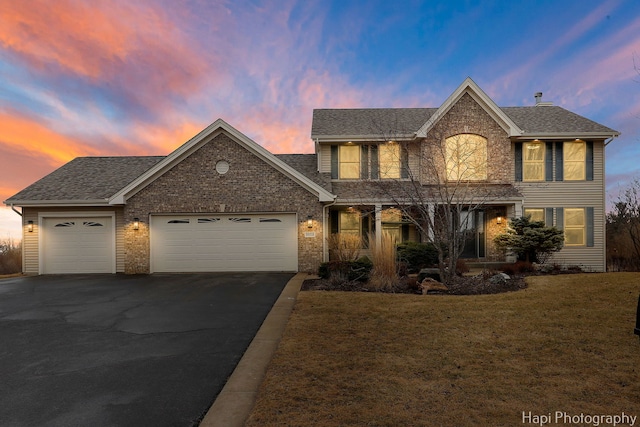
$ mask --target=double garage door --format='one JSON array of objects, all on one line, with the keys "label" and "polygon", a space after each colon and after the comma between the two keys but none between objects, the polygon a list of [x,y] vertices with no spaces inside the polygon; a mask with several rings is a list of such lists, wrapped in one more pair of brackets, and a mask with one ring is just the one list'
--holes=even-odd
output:
[{"label": "double garage door", "polygon": [[297,223],[295,214],[247,214],[221,215],[202,214],[198,215],[155,215],[151,217],[150,225],[151,253],[151,272],[203,272],[226,271],[297,271],[298,258],[297,253]]}]

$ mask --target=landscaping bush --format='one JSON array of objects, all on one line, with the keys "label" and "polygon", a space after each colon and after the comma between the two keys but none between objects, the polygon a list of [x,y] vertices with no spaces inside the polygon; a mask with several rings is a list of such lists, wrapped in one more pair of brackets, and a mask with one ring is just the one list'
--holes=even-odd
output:
[{"label": "landscaping bush", "polygon": [[522,274],[531,273],[535,272],[535,267],[531,262],[523,261],[519,261],[514,263],[503,264],[499,270],[503,272],[512,276],[518,274]]},{"label": "landscaping bush", "polygon": [[409,274],[418,272],[423,268],[437,265],[438,261],[438,252],[435,246],[430,243],[409,242],[398,245],[397,250],[397,257],[398,261],[406,263]]},{"label": "landscaping bush", "polygon": [[9,239],[0,241],[0,274],[9,274],[20,273],[22,270],[22,252],[20,243],[16,244],[13,240]]},{"label": "landscaping bush", "polygon": [[354,261],[344,261],[334,260],[320,264],[318,275],[323,279],[328,279],[334,281],[357,281],[364,282],[368,280],[372,265],[371,261],[366,257],[362,257]]},{"label": "landscaping bush", "polygon": [[373,266],[370,275],[369,285],[376,290],[392,290],[398,283],[398,276],[396,256],[396,244],[395,237],[387,233],[382,234],[379,244],[374,237],[370,239],[371,245],[371,253]]}]

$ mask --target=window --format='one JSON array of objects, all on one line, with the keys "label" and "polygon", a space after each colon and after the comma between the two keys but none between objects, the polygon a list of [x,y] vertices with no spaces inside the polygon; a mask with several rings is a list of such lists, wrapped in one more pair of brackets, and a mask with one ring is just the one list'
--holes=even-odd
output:
[{"label": "window", "polygon": [[479,181],[487,179],[487,140],[479,135],[467,134],[460,134],[446,139],[446,157],[447,179],[450,181]]},{"label": "window", "polygon": [[400,146],[398,143],[391,142],[384,144],[379,145],[379,173],[381,179],[397,179],[401,177],[400,166]]},{"label": "window", "polygon": [[530,217],[530,221],[534,222],[545,222],[545,210],[541,208],[525,208],[524,211],[524,216],[528,216]]},{"label": "window", "polygon": [[564,176],[564,180],[586,180],[586,146],[585,141],[577,140],[570,142],[564,142],[563,147],[564,165],[563,170]]},{"label": "window", "polygon": [[545,145],[540,142],[533,142],[531,143],[523,143],[523,181],[541,181],[545,180]]},{"label": "window", "polygon": [[401,243],[403,240],[403,235],[402,231],[403,223],[403,218],[402,213],[399,209],[395,208],[390,208],[380,211],[382,229],[383,233],[387,233],[394,237],[396,242]]},{"label": "window", "polygon": [[341,211],[339,217],[339,232],[343,234],[350,234],[360,236],[360,216],[359,212]]},{"label": "window", "polygon": [[360,146],[356,145],[341,145],[339,148],[339,179],[360,179]]},{"label": "window", "polygon": [[585,245],[586,239],[586,227],[585,208],[564,208],[564,223],[565,245],[570,246],[580,246]]}]

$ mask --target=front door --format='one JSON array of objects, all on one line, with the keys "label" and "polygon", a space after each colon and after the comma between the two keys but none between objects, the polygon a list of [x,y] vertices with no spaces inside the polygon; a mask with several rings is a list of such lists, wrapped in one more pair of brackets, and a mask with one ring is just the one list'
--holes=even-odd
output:
[{"label": "front door", "polygon": [[467,211],[460,212],[460,224],[461,230],[466,230],[466,238],[463,251],[461,255],[462,258],[485,258],[485,212],[481,210],[471,212]]}]

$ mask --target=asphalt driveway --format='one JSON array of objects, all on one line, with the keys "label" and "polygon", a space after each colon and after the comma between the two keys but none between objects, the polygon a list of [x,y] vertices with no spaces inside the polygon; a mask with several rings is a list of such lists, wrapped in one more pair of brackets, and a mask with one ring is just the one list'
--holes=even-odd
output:
[{"label": "asphalt driveway", "polygon": [[24,277],[0,280],[0,425],[5,426],[187,426],[196,425],[222,388],[285,285],[293,275],[281,273],[220,273],[216,274],[131,276],[119,275],[48,276]]}]

